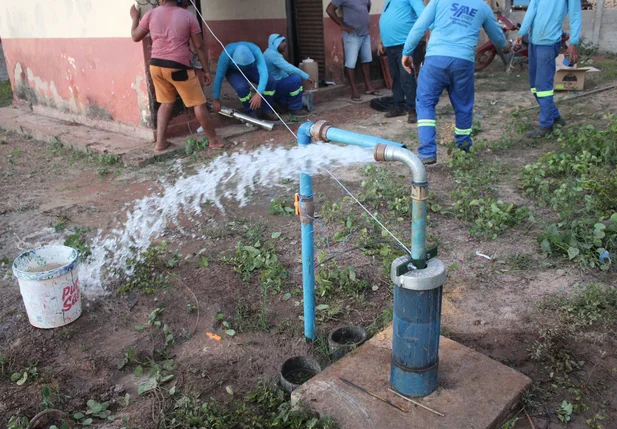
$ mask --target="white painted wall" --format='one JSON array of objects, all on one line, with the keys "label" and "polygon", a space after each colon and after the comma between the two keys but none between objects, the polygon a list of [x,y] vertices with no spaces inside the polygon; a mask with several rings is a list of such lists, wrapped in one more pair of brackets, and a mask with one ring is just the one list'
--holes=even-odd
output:
[{"label": "white painted wall", "polygon": [[[601,12],[601,21],[599,31],[599,37],[598,44],[600,51],[612,52],[617,53],[617,9],[611,8],[604,8]],[[594,27],[596,23],[597,10],[582,10],[582,19],[581,38],[583,38],[585,43],[593,43]],[[524,11],[512,11],[507,14],[509,19],[514,23],[522,23],[525,13]],[[566,18],[563,27],[565,31],[570,31],[569,18]]]},{"label": "white painted wall", "polygon": [[131,22],[129,13],[130,7],[134,4],[133,0],[0,0],[0,38],[93,38],[130,37],[130,28]]}]

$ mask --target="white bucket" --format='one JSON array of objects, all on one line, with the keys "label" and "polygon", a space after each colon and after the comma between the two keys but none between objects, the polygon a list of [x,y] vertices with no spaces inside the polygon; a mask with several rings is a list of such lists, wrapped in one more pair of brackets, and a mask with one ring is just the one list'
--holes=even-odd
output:
[{"label": "white bucket", "polygon": [[16,258],[13,264],[13,273],[17,277],[30,323],[35,327],[47,329],[66,325],[76,320],[81,314],[81,299],[76,268],[78,263],[78,252],[74,249],[64,246],[45,246],[25,252]]}]

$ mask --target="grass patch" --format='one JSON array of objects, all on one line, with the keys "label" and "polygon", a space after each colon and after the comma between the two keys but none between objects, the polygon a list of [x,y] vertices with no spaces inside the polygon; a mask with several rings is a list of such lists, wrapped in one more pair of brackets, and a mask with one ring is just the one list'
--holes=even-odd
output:
[{"label": "grass patch", "polygon": [[290,395],[277,386],[260,381],[255,391],[247,394],[242,403],[233,403],[227,406],[220,406],[214,402],[203,401],[196,396],[186,395],[175,397],[172,405],[165,413],[165,418],[162,427],[166,429],[195,428],[270,428],[293,429],[334,429],[338,427],[333,420],[319,417],[304,411],[292,409],[290,402]]},{"label": "grass patch", "polygon": [[505,203],[501,200],[496,198],[497,192],[491,185],[497,182],[502,170],[498,164],[492,164],[477,159],[474,147],[467,153],[452,147],[450,159],[448,165],[452,170],[458,189],[451,194],[452,204],[452,211],[457,219],[463,220],[469,223],[469,234],[474,237],[494,239],[505,230],[520,225],[528,220],[533,222],[533,217],[528,207],[521,207],[511,203]]},{"label": "grass patch", "polygon": [[0,108],[10,106],[12,103],[13,97],[13,93],[11,87],[10,81],[3,81],[5,82],[0,82]]},{"label": "grass patch", "polygon": [[182,256],[178,251],[174,252],[170,252],[167,247],[167,243],[164,241],[157,245],[152,245],[143,253],[132,257],[127,260],[125,269],[121,270],[116,270],[115,274],[124,282],[124,286],[120,290],[121,293],[127,293],[135,289],[141,290],[146,295],[154,294],[158,290],[169,286],[169,281],[167,271],[174,268],[180,264]]},{"label": "grass patch", "polygon": [[520,171],[521,186],[525,195],[536,199],[538,205],[551,207],[559,217],[559,221],[548,225],[538,238],[538,242],[545,253],[549,255],[565,257],[584,266],[607,271],[614,268],[612,261],[617,250],[617,177],[614,173],[617,163],[617,118],[612,118],[606,129],[600,130],[591,125],[556,131],[559,148],[544,155],[535,163],[527,165]]}]

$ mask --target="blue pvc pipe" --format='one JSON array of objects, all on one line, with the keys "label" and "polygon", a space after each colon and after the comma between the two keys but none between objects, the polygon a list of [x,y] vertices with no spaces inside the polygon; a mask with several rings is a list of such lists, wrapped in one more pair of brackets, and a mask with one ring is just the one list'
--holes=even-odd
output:
[{"label": "blue pvc pipe", "polygon": [[[304,313],[304,325],[305,337],[310,340],[315,340],[315,296],[314,273],[314,226],[312,222],[303,222],[301,227],[302,245],[302,261],[303,283]],[[312,198],[313,193],[312,188],[312,179],[310,175],[305,173],[300,173],[300,210],[304,210],[302,199],[306,197]]]},{"label": "blue pvc pipe", "polygon": [[373,148],[378,144],[383,144],[401,147],[406,147],[401,143],[397,143],[377,137],[348,131],[335,128],[329,128],[327,131],[326,136],[329,141],[351,145],[359,146],[369,148]]},{"label": "blue pvc pipe", "polygon": [[[314,263],[314,226],[312,222],[303,222],[301,226],[302,248],[303,297],[304,305],[304,329],[305,337],[312,341],[316,339],[315,306]],[[300,174],[300,210],[304,210],[304,198],[313,198],[312,178],[309,173],[304,172]],[[306,122],[299,127],[297,139],[298,144],[305,146],[311,143],[310,131],[313,124],[312,122]],[[305,164],[308,172],[310,169],[310,160]]]}]

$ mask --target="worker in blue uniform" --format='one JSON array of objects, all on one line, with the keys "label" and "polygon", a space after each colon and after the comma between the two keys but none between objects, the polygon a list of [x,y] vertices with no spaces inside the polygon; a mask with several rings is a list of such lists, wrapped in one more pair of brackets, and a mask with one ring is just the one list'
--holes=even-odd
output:
[{"label": "worker in blue uniform", "polygon": [[[259,47],[251,42],[237,42],[227,45],[224,51],[219,58],[213,89],[213,109],[216,113],[221,110],[220,97],[222,84],[225,77],[235,90],[243,105],[246,113],[259,118],[274,121],[278,119],[269,106],[273,106],[276,87],[276,80],[269,75],[265,59]],[[256,86],[257,91],[251,95],[252,88],[247,79]],[[264,99],[268,103],[262,103]]]},{"label": "worker in blue uniform", "polygon": [[394,108],[384,115],[388,118],[408,115],[408,123],[416,123],[417,119],[415,103],[417,83],[415,75],[406,73],[401,63],[403,48],[408,35],[417,19],[422,13],[425,7],[422,0],[386,0],[379,22],[381,39],[378,45],[377,51],[380,56],[385,52],[387,56],[390,75],[392,79],[392,90],[394,98]]},{"label": "worker in blue uniform", "polygon": [[[306,81],[312,88],[314,83],[309,74],[287,62],[283,55],[287,49],[287,42],[285,37],[279,34],[272,34],[269,38],[269,46],[264,52],[264,56],[267,66],[269,74],[276,80],[276,87],[275,100],[278,105],[285,107],[289,110],[290,115],[299,117],[306,116],[312,109],[313,101],[312,103],[313,93],[309,92],[304,97],[303,81]],[[307,106],[307,111],[303,110],[303,105]]]},{"label": "worker in blue uniform", "polygon": [[578,60],[578,45],[580,36],[582,16],[581,7],[581,0],[531,0],[516,40],[515,47],[520,47],[524,36],[529,34],[529,65],[528,63],[530,88],[540,106],[539,127],[528,132],[527,136],[531,138],[539,138],[550,134],[556,124],[565,126],[565,122],[562,118],[554,102],[554,77],[556,70],[555,58],[559,55],[562,35],[562,24],[569,13],[570,27],[570,38],[567,53],[570,65],[576,64]]},{"label": "worker in blue uniform", "polygon": [[437,157],[435,108],[444,89],[447,90],[455,113],[456,122],[454,134],[458,148],[468,151],[472,144],[471,138],[474,97],[474,87],[475,51],[481,27],[484,29],[497,48],[506,50],[509,44],[497,22],[491,9],[483,0],[431,0],[426,8],[410,32],[404,45],[402,63],[409,74],[413,72],[413,52],[428,29],[432,29],[423,66],[419,74],[416,104],[419,142],[418,154],[423,163],[428,165],[436,163]]}]

